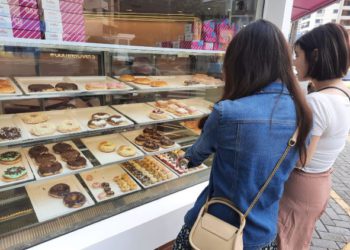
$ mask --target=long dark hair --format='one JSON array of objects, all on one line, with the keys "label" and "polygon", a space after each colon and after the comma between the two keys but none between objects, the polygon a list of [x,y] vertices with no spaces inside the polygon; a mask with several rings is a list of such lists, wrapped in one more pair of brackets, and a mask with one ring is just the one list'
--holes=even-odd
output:
[{"label": "long dark hair", "polygon": [[301,89],[292,70],[292,61],[289,47],[281,31],[275,25],[268,21],[262,20],[258,20],[248,25],[244,28],[236,35],[228,46],[224,60],[223,70],[225,83],[223,95],[221,100],[234,100],[251,95],[273,82],[279,80],[285,84],[293,98],[297,116],[297,126],[299,127],[298,138],[296,145],[299,150],[301,163],[304,165],[306,161],[306,140],[312,125],[312,112],[308,105]]}]

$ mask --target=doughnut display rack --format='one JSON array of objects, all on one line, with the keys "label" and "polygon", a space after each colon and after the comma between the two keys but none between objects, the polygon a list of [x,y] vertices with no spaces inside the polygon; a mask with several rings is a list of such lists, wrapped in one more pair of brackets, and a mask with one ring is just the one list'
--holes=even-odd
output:
[{"label": "doughnut display rack", "polygon": [[[127,83],[134,87],[135,89],[145,91],[143,92],[164,91],[168,91],[191,90],[195,88],[196,90],[201,89],[214,88],[218,87],[223,86],[223,83],[216,84],[212,83],[213,84],[207,84],[199,83],[195,85],[187,85],[183,82],[190,80],[192,76],[190,75],[179,75],[175,76],[147,76],[146,78],[152,81],[162,81],[166,83],[166,85],[165,86],[157,87],[152,87],[151,85],[147,84],[138,84],[134,82],[130,81],[126,82]],[[114,77],[120,80],[120,76],[116,76]],[[144,76],[140,77],[136,76],[135,78],[145,78]]]},{"label": "doughnut display rack", "polygon": [[[42,235],[35,231],[48,224],[55,229],[50,238],[98,221],[103,216],[107,218],[135,207],[203,182],[207,180],[209,171],[205,165],[182,174],[157,158],[158,155],[190,146],[198,136],[183,126],[179,122],[196,120],[210,114],[213,102],[206,101],[208,92],[213,91],[214,95],[219,92],[222,84],[216,77],[216,82],[201,83],[193,81],[194,69],[174,74],[170,73],[182,68],[170,68],[163,64],[158,67],[168,67],[164,74],[157,69],[153,72],[143,76],[134,74],[135,78],[147,78],[151,81],[158,81],[159,86],[155,87],[122,81],[115,77],[118,67],[129,67],[128,63],[112,64],[113,58],[126,58],[123,54],[130,54],[128,58],[152,56],[151,58],[166,57],[170,54],[184,58],[194,56],[223,57],[223,52],[186,50],[182,49],[171,51],[161,48],[153,50],[146,47],[134,48],[127,46],[112,45],[108,47],[98,44],[56,44],[51,41],[35,41],[20,43],[12,41],[7,46],[31,47],[53,52],[53,61],[57,55],[59,61],[45,66],[53,68],[49,73],[42,69],[43,65],[37,65],[31,77],[29,72],[13,74],[8,79],[15,89],[13,94],[0,94],[1,107],[3,112],[13,112],[14,114],[0,114],[0,128],[8,127],[20,130],[20,137],[9,139],[0,139],[0,152],[15,150],[22,153],[22,161],[13,166],[24,166],[28,172],[26,178],[7,183],[0,181],[0,201],[2,193],[9,196],[21,189],[24,194],[19,198],[35,212],[22,213],[29,217],[22,220],[17,214],[7,217],[21,222],[19,229],[23,226],[34,231],[33,235]],[[97,64],[99,75],[88,76],[89,72],[84,73],[67,70],[67,76],[62,66],[63,55],[71,53],[85,61],[91,51],[100,60]],[[74,208],[66,206],[62,198],[56,198],[49,195],[50,188],[57,184],[68,184],[70,191],[82,193],[86,200],[82,206]],[[50,169],[51,165],[36,160],[29,155],[29,151],[32,147],[45,145],[63,169],[50,175],[39,174],[38,169]],[[53,151],[53,145],[61,142],[69,143],[86,161],[86,165],[80,168],[69,168],[68,163],[58,154]],[[155,102],[171,100],[180,102],[189,113],[180,116],[174,110],[158,107]],[[157,132],[147,138],[149,148],[137,144],[134,139],[146,130],[155,128]],[[116,146],[110,153],[101,151],[99,147],[102,141]],[[55,109],[58,105],[71,103],[80,108],[71,109]],[[122,146],[127,146],[129,156],[122,156],[118,150]],[[3,243],[1,231],[6,227],[0,222],[0,249]],[[0,164],[0,173],[2,176],[7,166]],[[52,225],[58,222],[57,218],[62,216],[62,224]],[[152,151],[152,145],[160,145],[159,149]],[[108,116],[114,116],[113,122],[108,123]],[[54,64],[62,68],[56,72]],[[0,39],[0,45],[4,45],[4,41]],[[95,120],[92,127],[90,121]]]},{"label": "doughnut display rack", "polygon": [[[108,106],[102,106],[98,107],[93,107],[87,108],[73,109],[71,110],[71,114],[78,120],[81,125],[83,131],[90,131],[105,130],[117,128],[125,128],[129,127],[134,124],[134,123],[125,117],[120,114],[120,113]],[[88,126],[89,121],[92,120],[92,115],[96,114],[98,113],[106,113],[107,115],[114,116],[120,116],[120,123],[116,125],[112,125],[106,121],[106,125],[102,127],[92,128]]]},{"label": "doughnut display rack", "polygon": [[4,138],[0,138],[0,146],[6,146],[9,144],[14,144],[19,143],[30,138],[30,135],[24,127],[17,118],[16,115],[10,114],[8,115],[0,115],[0,129],[8,127],[9,128],[17,128],[20,134],[19,136],[6,136],[6,131],[2,132],[5,133]]},{"label": "doughnut display rack", "polygon": [[179,152],[184,153],[186,153],[184,151],[180,150],[176,151],[173,151],[161,154],[155,155],[155,158],[163,164],[169,168],[180,177],[183,176],[195,173],[199,171],[202,171],[208,168],[205,164],[201,164],[200,166],[193,167],[185,170],[179,169],[178,168],[176,161],[170,158],[172,156],[177,155],[178,155]]},{"label": "doughnut display rack", "polygon": [[[24,94],[29,95],[36,96],[42,94],[50,95],[50,94],[54,95],[58,93],[58,92],[55,88],[56,84],[65,82],[66,83],[72,83],[72,82],[69,77],[60,76],[56,76],[54,77],[16,77],[14,78],[24,92]],[[32,85],[38,85],[36,86],[45,85],[51,85],[52,89],[41,91],[30,91],[29,87]],[[83,92],[84,88],[80,85],[77,84],[77,90],[64,90],[65,95],[66,94],[78,94]]]},{"label": "doughnut display rack", "polygon": [[[138,159],[143,157],[144,155],[141,150],[136,147],[130,142],[121,135],[119,134],[114,134],[110,135],[105,135],[93,137],[83,138],[81,140],[87,148],[99,162],[102,165],[107,165],[107,164],[123,162],[132,159]],[[131,147],[136,151],[135,155],[127,157],[124,157],[117,153],[118,149],[124,145]],[[115,149],[111,152],[102,152],[99,148],[99,144],[104,141],[110,141],[115,143]]]},{"label": "doughnut display rack", "polygon": [[165,111],[166,117],[167,118],[157,120],[151,119],[149,114],[156,108],[146,103],[134,103],[132,104],[113,105],[112,107],[117,110],[121,113],[128,117],[136,123],[141,125],[145,125],[156,124],[162,122],[169,122],[173,120],[175,116],[170,113]]},{"label": "doughnut display rack", "polygon": [[[147,188],[153,187],[175,179],[179,177],[175,173],[169,169],[163,164],[152,157],[148,156],[142,160],[133,161],[132,163],[127,162],[122,164],[121,165],[125,171],[129,173],[137,182],[139,185],[146,189]],[[157,171],[162,171],[163,173],[167,175],[167,179],[163,179],[157,178],[152,182],[145,184],[145,182],[143,182],[143,178],[145,177],[144,173],[146,172],[149,176],[154,176],[154,174],[150,173],[150,171],[145,168],[143,163],[141,162],[146,158],[155,164],[160,170]],[[133,163],[139,164],[141,166],[142,172],[139,170],[138,173],[133,172],[130,168]]]},{"label": "doughnut display rack", "polygon": [[181,146],[175,142],[173,146],[167,148],[163,147],[160,146],[158,150],[153,151],[149,151],[145,150],[143,146],[138,145],[135,143],[135,139],[138,135],[142,134],[142,130],[135,130],[133,131],[126,132],[121,134],[137,147],[146,155],[154,155],[170,151],[181,148]]},{"label": "doughnut display rack", "polygon": [[[41,140],[45,139],[56,138],[59,136],[70,134],[79,133],[83,131],[82,127],[78,121],[69,110],[58,110],[56,111],[46,111],[45,114],[48,118],[47,122],[42,122],[35,124],[29,124],[24,122],[21,117],[23,115],[16,115],[17,124],[19,124],[29,134],[28,138],[29,140],[34,139],[40,138]],[[63,125],[63,121],[71,121],[77,124],[76,129],[71,129],[70,132],[68,127],[64,132],[59,130],[58,126]],[[52,126],[51,132],[43,133],[47,130],[45,124]],[[34,134],[33,130],[38,126],[38,132]],[[43,125],[43,128],[40,127]],[[38,134],[41,133],[43,134]]]},{"label": "doughnut display rack", "polygon": [[[101,202],[106,200],[115,198],[135,192],[139,191],[141,188],[129,175],[128,179],[134,186],[127,185],[126,190],[122,190],[121,188],[114,179],[117,177],[121,178],[122,175],[128,175],[123,169],[120,165],[115,164],[110,166],[103,168],[96,169],[82,173],[80,175],[88,188],[97,202]],[[99,184],[106,182],[110,185],[111,191],[115,192],[113,195],[107,196],[102,195],[104,192],[103,188],[95,186]]]},{"label": "doughnut display rack", "polygon": [[0,154],[11,151],[17,152],[21,154],[21,160],[18,162],[13,164],[7,165],[4,164],[0,162],[0,175],[3,176],[4,172],[9,168],[14,166],[17,167],[21,167],[25,168],[27,173],[24,177],[25,178],[16,178],[10,181],[6,180],[3,179],[5,178],[0,178],[0,188],[3,187],[10,186],[15,184],[27,182],[33,180],[34,180],[34,176],[27,160],[24,153],[24,150],[20,148],[14,148],[10,149],[2,149],[0,150]]},{"label": "doughnut display rack", "polygon": [[[90,95],[99,94],[103,95],[108,94],[113,94],[126,93],[134,88],[128,85],[110,77],[106,76],[55,76],[53,77],[14,77],[14,79],[18,84],[23,91],[25,95],[33,96],[54,97],[68,96],[83,95]],[[77,86],[77,90],[66,90],[58,91],[54,88],[57,83],[72,83]],[[39,85],[47,84],[51,85],[53,89],[41,91],[35,91],[37,92],[30,91],[29,86],[34,84]],[[92,85],[91,89],[86,88],[88,84]],[[117,85],[117,89],[114,85]],[[109,84],[110,88],[108,89]]]},{"label": "doughnut display rack", "polygon": [[24,94],[22,92],[20,89],[14,82],[11,78],[7,77],[0,77],[0,81],[3,80],[7,81],[13,89],[15,91],[12,93],[1,93],[0,91],[0,100],[10,98],[17,98]]},{"label": "doughnut display rack", "polygon": [[38,173],[39,166],[37,162],[31,157],[30,156],[28,152],[29,152],[30,148],[23,148],[24,154],[30,165],[35,176],[36,180],[45,180],[49,179],[56,178],[59,176],[71,175],[72,174],[79,172],[83,170],[91,169],[93,166],[89,160],[82,154],[75,144],[71,141],[66,141],[64,142],[70,145],[71,145],[73,149],[79,151],[81,156],[85,158],[86,160],[86,165],[78,169],[74,170],[69,168],[67,163],[64,161],[60,155],[54,152],[52,148],[55,144],[56,143],[50,144],[46,144],[45,146],[49,149],[49,153],[54,155],[55,156],[57,161],[62,165],[62,169],[60,173],[55,174],[46,176],[43,176]]},{"label": "doughnut display rack", "polygon": [[[78,210],[94,205],[95,203],[88,193],[78,180],[74,175],[70,175],[43,182],[35,183],[27,185],[26,188],[29,197],[39,222],[41,222],[56,218],[60,216],[75,212]],[[62,198],[56,198],[49,195],[48,193],[51,187],[55,185],[62,183],[69,185],[71,192],[78,192],[82,193],[86,197],[86,201],[81,207],[77,208],[70,208],[65,205]]]}]

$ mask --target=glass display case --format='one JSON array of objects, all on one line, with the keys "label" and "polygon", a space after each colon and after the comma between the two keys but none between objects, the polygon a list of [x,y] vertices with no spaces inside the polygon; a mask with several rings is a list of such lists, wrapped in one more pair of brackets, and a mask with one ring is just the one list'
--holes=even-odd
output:
[{"label": "glass display case", "polygon": [[[1,105],[0,130],[0,249],[20,249],[30,247],[114,216],[206,181],[210,171],[210,159],[202,165],[192,169],[187,169],[186,162],[178,161],[179,157],[196,139],[200,133],[198,120],[210,114],[212,106],[220,99],[223,83],[221,71],[225,49],[236,32],[245,25],[261,16],[264,2],[260,0],[198,0],[172,1],[104,0],[76,0],[58,1],[42,0],[36,5],[19,6],[24,14],[27,8],[37,8],[42,28],[37,40],[18,36],[13,26],[13,37],[0,37],[0,101]],[[26,30],[27,37],[35,35],[34,31]]]}]

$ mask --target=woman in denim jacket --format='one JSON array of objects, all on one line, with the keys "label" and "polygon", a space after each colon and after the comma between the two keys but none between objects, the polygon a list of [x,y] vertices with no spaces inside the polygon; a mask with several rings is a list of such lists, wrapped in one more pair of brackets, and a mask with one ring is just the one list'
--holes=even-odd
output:
[{"label": "woman in denim jacket", "polygon": [[[244,213],[272,171],[285,149],[289,140],[298,126],[299,127],[298,138],[295,148],[291,150],[267,188],[247,218],[244,234],[244,250],[269,249],[274,241],[277,231],[278,204],[283,192],[283,186],[296,163],[299,158],[305,160],[305,142],[311,127],[312,115],[292,71],[292,64],[288,46],[280,30],[269,21],[259,20],[243,28],[234,38],[227,49],[224,61],[224,71],[225,85],[222,99],[215,105],[211,114],[206,121],[201,135],[192,147],[187,150],[185,156],[189,161],[189,167],[199,165],[213,153],[215,153],[208,187],[203,190],[192,208],[185,216],[185,223],[175,242],[174,249],[191,249],[188,236],[201,208],[208,197],[223,197],[229,199],[240,211]],[[239,226],[239,217],[230,209],[220,204],[216,204],[209,207],[209,212],[215,216],[235,226]]]}]

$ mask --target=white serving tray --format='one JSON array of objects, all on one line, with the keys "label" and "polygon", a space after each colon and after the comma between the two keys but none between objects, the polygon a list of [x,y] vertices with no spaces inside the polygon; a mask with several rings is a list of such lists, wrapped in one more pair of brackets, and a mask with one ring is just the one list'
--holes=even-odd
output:
[{"label": "white serving tray", "polygon": [[202,98],[191,98],[187,99],[180,99],[180,101],[189,106],[192,106],[199,110],[201,112],[205,114],[209,114],[212,112],[211,107],[215,106],[214,105],[214,103],[208,101]]},{"label": "white serving tray", "polygon": [[[167,85],[166,86],[158,87],[152,87],[148,85],[137,84],[133,82],[129,82],[127,83],[131,85],[137,89],[148,90],[154,89],[155,90],[171,89],[184,88],[194,88],[192,87],[199,88],[204,88],[208,86],[208,85],[203,84],[199,84],[186,86],[184,83],[185,80],[189,80],[193,77],[190,75],[178,75],[176,76],[133,76],[136,78],[147,78],[151,80],[152,81],[160,80],[161,81],[166,81]],[[116,78],[120,78],[117,75]]]},{"label": "white serving tray", "polygon": [[122,82],[124,85],[125,86],[121,89],[113,89],[97,90],[99,89],[88,90],[85,88],[85,84],[94,82],[95,83],[97,82],[100,83],[119,82],[121,82],[117,80],[107,76],[73,76],[69,77],[70,80],[71,81],[79,85],[84,91],[89,92],[101,92],[105,93],[125,91],[132,90],[133,88],[127,85]]},{"label": "white serving tray", "polygon": [[[9,186],[20,183],[25,182],[32,180],[34,180],[34,176],[28,162],[26,157],[23,151],[23,149],[19,148],[12,148],[8,149],[2,149],[0,150],[0,154],[9,151],[17,151],[21,153],[22,157],[20,162],[10,165],[5,165],[0,163],[0,177],[1,175],[0,182],[0,187],[4,187]],[[6,169],[14,166],[18,166],[23,167],[27,170],[27,177],[23,179],[16,180],[9,182],[3,181],[3,180],[2,176]]]},{"label": "white serving tray", "polygon": [[[119,134],[110,134],[108,135],[98,136],[94,137],[82,138],[81,140],[84,144],[98,161],[103,165],[121,162],[136,158],[139,158],[145,155],[136,147],[126,139],[122,136]],[[137,153],[133,156],[129,157],[124,157],[117,154],[117,150],[121,145],[126,145],[135,148],[136,152]],[[115,143],[116,145],[116,149],[112,152],[108,153],[102,152],[98,149],[99,143],[103,141],[111,141]]]},{"label": "white serving tray", "polygon": [[174,119],[174,116],[168,112],[165,113],[168,115],[168,118],[159,120],[155,120],[150,118],[149,115],[155,108],[151,106],[146,103],[132,103],[134,104],[129,104],[115,105],[111,106],[115,109],[139,124],[152,124],[166,121],[170,121]]},{"label": "white serving tray", "polygon": [[155,157],[154,155],[154,158],[170,169],[177,175],[181,177],[181,176],[185,176],[191,174],[202,171],[208,168],[205,164],[201,164],[200,167],[197,167],[189,168],[187,172],[181,173],[180,173],[174,169],[172,168],[173,167],[164,162],[156,155]]},{"label": "white serving tray", "polygon": [[142,134],[142,130],[136,130],[134,131],[130,131],[122,133],[122,135],[137,147],[146,155],[154,155],[158,154],[175,150],[181,148],[181,147],[179,144],[175,143],[173,147],[168,148],[164,148],[160,147],[158,151],[153,152],[149,152],[143,149],[143,147],[135,143],[135,139],[138,135]]},{"label": "white serving tray", "polygon": [[[197,108],[198,112],[197,114],[189,114],[181,116],[174,114],[176,113],[171,113],[174,117],[179,118],[196,118],[201,117],[203,116],[203,112],[198,108],[196,107],[198,106],[194,106]],[[159,107],[156,106],[156,102],[149,102],[148,104],[152,106],[152,107],[159,108]],[[182,101],[182,99],[177,100],[180,101],[188,106],[193,106],[195,105],[190,105]],[[160,108],[161,109],[165,111],[166,111],[166,108]]]},{"label": "white serving tray", "polygon": [[[99,106],[101,107],[96,107],[84,108],[74,109],[70,110],[72,116],[76,118],[80,123],[83,130],[88,131],[92,131],[103,130],[111,128],[115,128],[126,127],[130,125],[135,124],[133,122],[123,116],[118,112],[108,106]],[[88,126],[88,122],[91,120],[91,116],[95,113],[98,113],[101,112],[107,113],[111,115],[120,115],[122,116],[123,122],[116,126],[113,126],[107,123],[106,127],[93,129]]]},{"label": "white serving tray", "polygon": [[[80,175],[88,188],[93,195],[95,199],[95,200],[99,202],[118,197],[131,193],[135,192],[141,189],[141,188],[130,176],[130,178],[136,185],[137,186],[135,190],[124,192],[121,191],[118,185],[113,179],[115,176],[120,175],[126,173],[120,165],[115,164],[107,167],[95,169],[87,172],[81,173]],[[109,197],[106,197],[102,200],[98,198],[98,195],[103,192],[103,188],[93,188],[92,185],[95,181],[100,183],[104,182],[108,182],[110,185],[111,190],[114,191],[114,195]],[[87,175],[91,175],[94,179],[91,181],[87,181],[86,178]]]},{"label": "white serving tray", "polygon": [[8,80],[13,87],[14,87],[15,91],[15,93],[7,93],[9,94],[4,93],[0,93],[0,97],[18,96],[24,95],[23,94],[22,92],[12,80],[12,79],[5,77],[0,77],[1,80]]},{"label": "white serving tray", "polygon": [[[31,184],[26,186],[26,190],[30,199],[39,222],[41,222],[56,218],[66,214],[68,214],[93,205],[95,204],[94,202],[87,192],[74,175],[69,175],[71,176],[67,176],[43,182]],[[63,204],[63,199],[51,197],[48,193],[49,189],[53,186],[60,183],[64,183],[70,186],[70,191],[73,192],[75,191],[80,192],[86,197],[86,202],[82,207],[78,208],[69,208]]]},{"label": "white serving tray", "polygon": [[[38,167],[39,167],[34,159],[29,156],[29,153],[30,147],[26,148],[23,149],[25,156],[27,159],[33,172],[36,179],[39,180],[55,178],[58,176],[62,175],[73,174],[83,170],[90,169],[93,167],[93,166],[89,160],[81,153],[81,156],[85,158],[87,161],[86,167],[74,170],[71,169],[67,167],[67,163],[66,162],[62,160],[60,155],[55,153],[54,152],[52,148],[56,143],[55,143],[44,145],[49,149],[49,153],[53,154],[56,158],[56,160],[62,164],[62,169],[61,173],[55,175],[45,176],[40,176],[38,172]],[[80,152],[80,151],[72,141],[66,141],[64,142],[70,144],[73,148],[74,149]]]},{"label": "white serving tray", "polygon": [[[81,85],[73,81],[70,77],[64,76],[53,76],[51,77],[15,77],[15,79],[19,85],[20,85],[25,94],[30,95],[38,95],[43,94],[45,95],[49,94],[53,94],[57,95],[59,93],[63,93],[61,94],[68,93],[80,93],[84,91],[84,87],[83,89]],[[29,85],[34,84],[51,84],[53,87],[60,82],[74,83],[78,86],[78,90],[56,91],[52,91],[34,92],[30,92],[28,88]]]},{"label": "white serving tray", "polygon": [[[64,120],[73,120],[79,123],[80,124],[73,116],[71,112],[71,110],[54,110],[56,111],[52,111],[38,112],[36,113],[42,113],[46,114],[49,118],[47,122],[57,126],[61,124]],[[27,124],[22,121],[21,116],[26,114],[16,114],[16,121],[18,121],[23,128],[27,131],[28,136],[30,139],[43,138],[54,138],[59,135],[73,134],[78,133],[83,131],[82,127],[80,125],[80,130],[66,133],[62,133],[57,131],[57,130],[52,134],[50,135],[38,136],[31,134],[31,128],[35,125],[31,124]]]},{"label": "white serving tray", "polygon": [[27,131],[22,125],[20,121],[17,119],[15,114],[2,114],[4,115],[0,115],[0,128],[5,127],[16,127],[20,129],[21,131],[21,137],[17,139],[11,140],[4,140],[0,139],[0,145],[5,144],[11,142],[17,142],[25,140],[29,138],[30,138],[30,134]]},{"label": "white serving tray", "polygon": [[168,168],[162,163],[152,157],[151,158],[154,162],[155,163],[162,168],[163,168],[170,173],[171,177],[169,179],[160,181],[150,185],[146,186],[135,176],[128,170],[125,166],[121,165],[125,171],[135,179],[139,185],[141,185],[144,189],[159,185],[161,184],[172,180],[178,178],[178,177],[173,171]]}]

